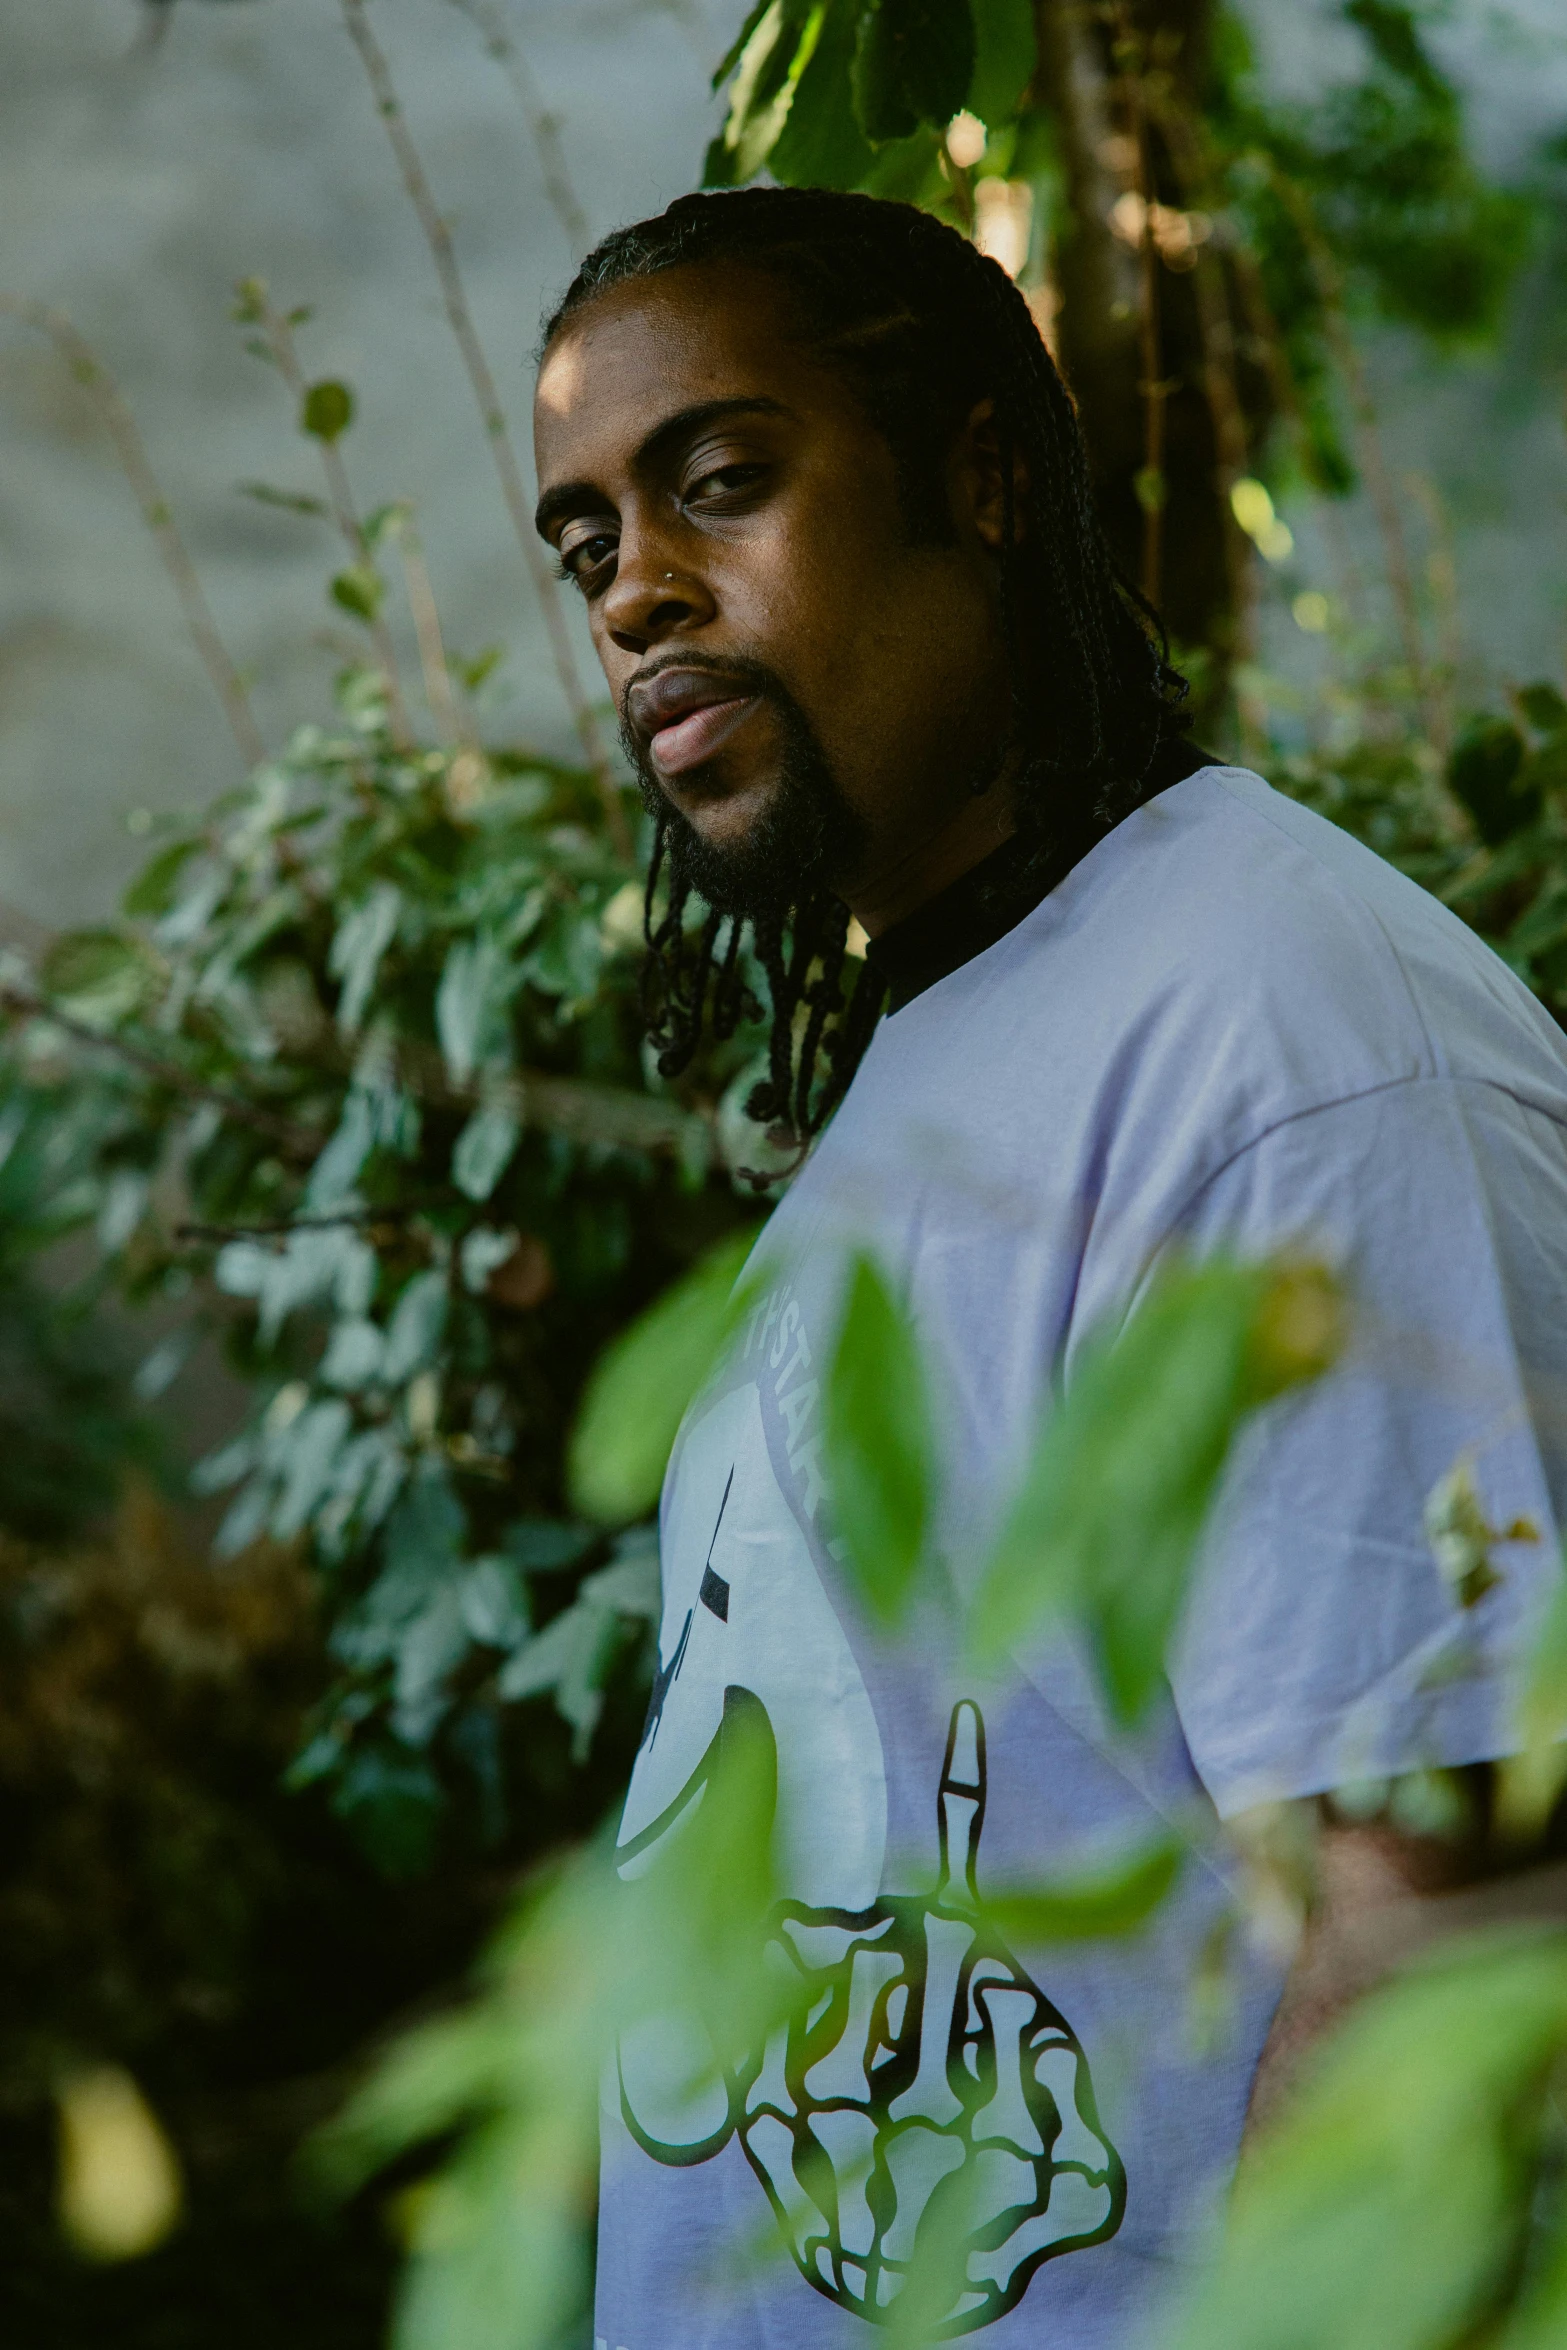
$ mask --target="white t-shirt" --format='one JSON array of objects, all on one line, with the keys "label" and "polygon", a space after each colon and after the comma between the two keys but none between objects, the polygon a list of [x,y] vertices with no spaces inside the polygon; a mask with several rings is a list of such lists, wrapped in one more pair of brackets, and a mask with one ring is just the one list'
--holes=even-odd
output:
[{"label": "white t-shirt", "polygon": [[[627,2045],[607,2095],[596,2334],[611,2350],[849,2350],[896,2301],[921,2215],[941,2179],[967,2167],[973,2194],[967,2286],[949,2316],[992,2350],[1124,2350],[1174,2265],[1194,2254],[1228,2172],[1279,1981],[1261,1958],[1242,1964],[1228,2037],[1205,2049],[1193,2024],[1192,1976],[1228,1906],[1223,1864],[1210,1841],[1148,1931],[1130,1941],[1009,1951],[985,1923],[973,1889],[1076,1867],[1172,1821],[1193,1829],[1258,1800],[1507,1751],[1510,1669],[1550,1577],[1567,1491],[1567,1048],[1521,983],[1446,910],[1355,842],[1240,769],[1206,767],[1130,816],[1012,931],[883,1022],[836,1118],[763,1236],[775,1278],[734,1361],[683,1428],[664,1493],[661,1667],[620,1835],[625,1867],[645,1867],[691,1814],[728,1708],[770,1724],[789,1841],[775,1951],[801,1975],[798,2023],[695,2109],[671,2092],[672,2050]],[[985,1686],[962,1667],[961,1606],[1055,1380],[1069,1382],[1084,1337],[1130,1308],[1167,1251],[1262,1253],[1289,1244],[1331,1257],[1357,1303],[1351,1347],[1330,1378],[1258,1418],[1230,1472],[1162,1710],[1135,1741],[1112,1733],[1074,1650],[1044,1640]],[[821,1382],[848,1248],[869,1244],[910,1303],[936,1376],[943,1475],[939,1587],[896,1642],[871,1630],[832,1557],[820,1442]],[[1499,1547],[1500,1582],[1466,1616],[1439,1576],[1421,1527],[1430,1489],[1467,1451],[1493,1524],[1532,1519],[1542,1539]],[[759,2272],[729,2257],[756,2242],[772,2204],[779,2256]]]}]

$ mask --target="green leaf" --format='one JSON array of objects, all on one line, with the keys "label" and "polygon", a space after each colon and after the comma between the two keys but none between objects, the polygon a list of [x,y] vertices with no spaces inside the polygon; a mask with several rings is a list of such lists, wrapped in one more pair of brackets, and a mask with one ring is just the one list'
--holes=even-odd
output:
[{"label": "green leaf", "polygon": [[860,127],[854,108],[851,81],[857,34],[856,8],[842,0],[828,13],[814,51],[798,81],[787,117],[767,160],[771,174],[785,184],[849,190],[862,185],[876,158]]},{"label": "green leaf", "polygon": [[1213,1263],[1165,1270],[1122,1332],[1090,1342],[1066,1394],[1044,1428],[1019,1494],[976,1592],[972,1636],[978,1657],[992,1664],[1048,1621],[1075,1617],[1088,1628],[1110,1709],[1122,1723],[1137,1719],[1157,1688],[1200,1536],[1234,1437],[1246,1414],[1288,1387],[1320,1374],[1334,1358],[1341,1334],[1338,1293],[1318,1269]]},{"label": "green leaf", "polygon": [[366,517],[362,526],[364,539],[370,547],[375,548],[387,542],[395,542],[412,521],[414,510],[412,500],[398,499],[384,504],[374,509]]},{"label": "green leaf", "polygon": [[753,0],[737,36],[711,77],[710,86],[715,92],[721,88],[738,66],[747,47],[775,0]]},{"label": "green leaf", "polygon": [[201,836],[176,841],[159,852],[142,871],[127,891],[122,902],[126,914],[132,918],[155,919],[167,912],[175,897],[179,880],[188,861],[207,845]]},{"label": "green leaf", "polygon": [[360,1026],[385,952],[396,932],[402,901],[398,889],[389,883],[379,883],[364,898],[341,912],[328,955],[328,972],[342,983],[337,1010],[337,1026],[344,1037],[356,1034]]},{"label": "green leaf", "polygon": [[354,397],[349,387],[340,381],[325,379],[308,387],[302,399],[299,428],[306,434],[329,443],[336,441],[352,424],[355,406]]},{"label": "green leaf", "polygon": [[510,1162],[523,1129],[518,1101],[505,1095],[481,1106],[466,1123],[453,1150],[452,1169],[453,1181],[466,1196],[481,1203],[490,1197]]},{"label": "green leaf", "polygon": [[375,1106],[363,1090],[352,1086],[344,1098],[338,1125],[313,1164],[304,1203],[309,1214],[329,1214],[353,1198],[355,1185],[376,1140]]},{"label": "green leaf", "polygon": [[1497,1810],[1501,1828],[1517,1840],[1532,1839],[1543,1830],[1567,1779],[1567,1574],[1559,1573],[1543,1616],[1532,1638],[1527,1673],[1518,1703],[1517,1724],[1519,1751],[1498,1765]]},{"label": "green leaf", "polygon": [[111,1026],[131,1015],[147,1001],[157,985],[157,967],[135,937],[109,929],[85,929],[65,934],[52,944],[42,961],[41,974],[48,995],[73,1016],[93,1026]]},{"label": "green leaf", "polygon": [[388,1326],[381,1376],[390,1385],[399,1385],[433,1362],[443,1337],[449,1304],[449,1289],[446,1274],[435,1268],[416,1275],[404,1288]]},{"label": "green leaf", "polygon": [[330,597],[341,608],[367,623],[373,623],[378,616],[384,595],[384,584],[374,566],[362,561],[334,575],[329,584]]},{"label": "green leaf", "polygon": [[1550,736],[1567,730],[1567,702],[1555,686],[1547,682],[1539,682],[1520,688],[1515,697],[1518,706],[1528,725],[1540,734]]},{"label": "green leaf", "polygon": [[402,1742],[416,1749],[427,1746],[449,1705],[448,1678],[467,1652],[471,1641],[464,1614],[462,1584],[451,1578],[435,1592],[427,1606],[402,1627],[394,1658],[392,1727]]},{"label": "green leaf", "polygon": [[302,1532],[331,1478],[335,1463],[352,1430],[349,1406],[335,1397],[310,1406],[291,1423],[283,1451],[281,1489],[271,1517],[270,1530],[278,1541],[289,1542]]},{"label": "green leaf", "polygon": [[1549,735],[1526,759],[1514,787],[1522,794],[1532,794],[1541,799],[1545,793],[1567,791],[1567,731]]},{"label": "green leaf", "polygon": [[453,1084],[465,1085],[496,1035],[505,999],[510,962],[494,936],[459,938],[449,951],[437,990],[435,1008],[437,1032]]},{"label": "green leaf", "polygon": [[1528,2216],[1518,2159],[1548,2068],[1567,2045],[1567,1939],[1530,1933],[1463,1944],[1362,2003],[1321,2052],[1283,2121],[1261,2136],[1241,2168],[1219,2257],[1194,2291],[1182,2321],[1163,2337],[1176,2350],[1413,2350],[1465,2341],[1511,2270]]},{"label": "green leaf", "polygon": [[718,152],[709,158],[709,171],[726,184],[742,183],[752,178],[769,155],[788,117],[797,86],[812,59],[827,15],[828,0],[814,0],[814,5],[802,6],[801,0],[771,0],[741,50],[731,94],[729,113]]},{"label": "green leaf", "polygon": [[1539,812],[1539,794],[1520,792],[1515,788],[1525,755],[1525,742],[1517,727],[1501,718],[1483,716],[1471,721],[1460,733],[1448,760],[1448,783],[1468,811],[1483,842],[1496,847],[1534,820]]},{"label": "green leaf", "polygon": [[860,1255],[849,1270],[841,1332],[827,1375],[825,1428],[834,1520],[848,1552],[847,1564],[869,1608],[884,1621],[894,1621],[905,1605],[919,1564],[929,1512],[930,1415],[916,1337],[872,1261]]},{"label": "green leaf", "polygon": [[976,64],[976,34],[970,0],[874,0],[860,25],[853,80],[856,111],[865,136],[876,144],[909,136],[924,123],[941,130],[966,103]]},{"label": "green leaf", "polygon": [[274,508],[314,518],[326,518],[330,511],[323,501],[307,494],[278,488],[258,481],[237,483],[238,494]]},{"label": "green leaf", "polygon": [[1491,2350],[1558,2350],[1567,2336],[1567,2214],[1563,2210],[1559,2183],[1553,2227],[1545,2246],[1533,2245],[1525,2285],[1506,2322],[1494,2338]]},{"label": "green leaf", "polygon": [[972,0],[976,42],[975,66],[966,101],[968,108],[992,130],[1012,116],[1032,80],[1038,59],[1033,0]]},{"label": "green leaf", "polygon": [[595,1529],[565,1521],[546,1519],[521,1519],[509,1526],[501,1538],[503,1547],[524,1574],[557,1571],[576,1564],[599,1537]]},{"label": "green leaf", "polygon": [[505,658],[505,648],[498,645],[490,645],[472,657],[452,659],[451,667],[468,693],[475,694]]},{"label": "green leaf", "polygon": [[1172,1839],[1163,1839],[1113,1862],[1062,1880],[986,1891],[982,1902],[986,1916],[1008,1942],[1021,1945],[1086,1940],[1127,1934],[1139,1927],[1168,1896],[1185,1858],[1184,1846]]},{"label": "green leaf", "polygon": [[352,1746],[332,1787],[331,1808],[376,1867],[391,1879],[413,1878],[428,1869],[446,1796],[427,1758],[389,1742]]},{"label": "green leaf", "polygon": [[755,1235],[747,1229],[719,1244],[623,1333],[601,1357],[588,1385],[568,1452],[568,1484],[573,1507],[595,1522],[626,1523],[645,1515],[656,1503],[681,1419],[716,1367],[751,1299],[752,1284],[739,1281]]}]

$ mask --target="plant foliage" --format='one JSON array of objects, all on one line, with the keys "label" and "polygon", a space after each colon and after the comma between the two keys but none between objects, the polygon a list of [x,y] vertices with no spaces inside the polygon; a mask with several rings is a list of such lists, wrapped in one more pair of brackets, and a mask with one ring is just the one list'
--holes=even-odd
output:
[{"label": "plant foliage", "polygon": [[[94,1216],[103,1269],[134,1300],[195,1303],[257,1395],[249,1425],[196,1471],[200,1489],[232,1494],[217,1548],[304,1540],[329,1580],[341,1682],[294,1771],[298,1783],[329,1776],[340,1808],[398,1865],[421,1856],[446,1784],[460,1783],[494,1827],[517,1784],[501,1722],[506,1701],[551,1694],[584,1759],[616,1669],[633,1670],[656,1600],[656,1565],[641,1535],[601,1535],[566,1508],[564,1433],[589,1361],[631,1310],[740,1214],[718,1142],[722,1093],[755,1047],[744,1038],[675,1093],[648,1073],[636,1001],[641,885],[604,844],[592,779],[527,754],[397,747],[377,676],[353,671],[342,682],[338,725],[300,730],[283,756],[162,845],[127,895],[124,920],[57,940],[22,1014],[13,1168],[41,1149],[72,1172],[55,1197],[55,1220]],[[618,1519],[641,1515],[654,1497],[643,1481]]]}]

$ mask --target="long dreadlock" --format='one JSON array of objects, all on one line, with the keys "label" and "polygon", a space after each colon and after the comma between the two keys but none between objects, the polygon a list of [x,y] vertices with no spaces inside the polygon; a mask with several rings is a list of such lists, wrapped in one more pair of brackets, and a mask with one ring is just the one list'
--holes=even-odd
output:
[{"label": "long dreadlock", "polygon": [[[1096,511],[1076,412],[1023,296],[998,264],[926,212],[866,196],[784,187],[683,196],[658,217],[613,232],[587,257],[544,330],[543,350],[571,314],[609,287],[692,263],[729,259],[777,277],[789,294],[789,328],[847,378],[892,449],[907,526],[927,545],[952,539],[945,469],[955,437],[979,400],[993,400],[1004,504],[998,587],[1022,771],[1014,792],[1017,853],[1013,884],[1021,895],[1140,803],[1162,744],[1181,728],[1184,691],[1157,616],[1114,565]],[[751,923],[753,951],[771,997],[768,1071],[747,1102],[751,1117],[789,1130],[803,1147],[841,1100],[883,1008],[886,982],[868,961],[845,998],[849,912],[828,890]],[[723,1040],[755,1011],[741,962],[744,918],[693,908],[691,887],[667,863],[668,817],[659,819],[646,894],[644,1003],[661,1073],[673,1077],[691,1063],[706,1028]]]}]

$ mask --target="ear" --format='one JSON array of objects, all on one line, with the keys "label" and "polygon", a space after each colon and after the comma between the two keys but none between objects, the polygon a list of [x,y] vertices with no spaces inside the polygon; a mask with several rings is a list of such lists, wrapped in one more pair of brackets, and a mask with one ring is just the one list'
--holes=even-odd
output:
[{"label": "ear", "polygon": [[[1005,536],[1004,472],[1000,437],[996,425],[994,399],[987,397],[972,409],[960,433],[956,454],[956,487],[961,520],[971,523],[982,543],[993,553],[1000,554]],[[1011,458],[1014,538],[1020,542],[1026,534],[1026,503],[1029,484],[1027,467],[1015,450]]]}]

